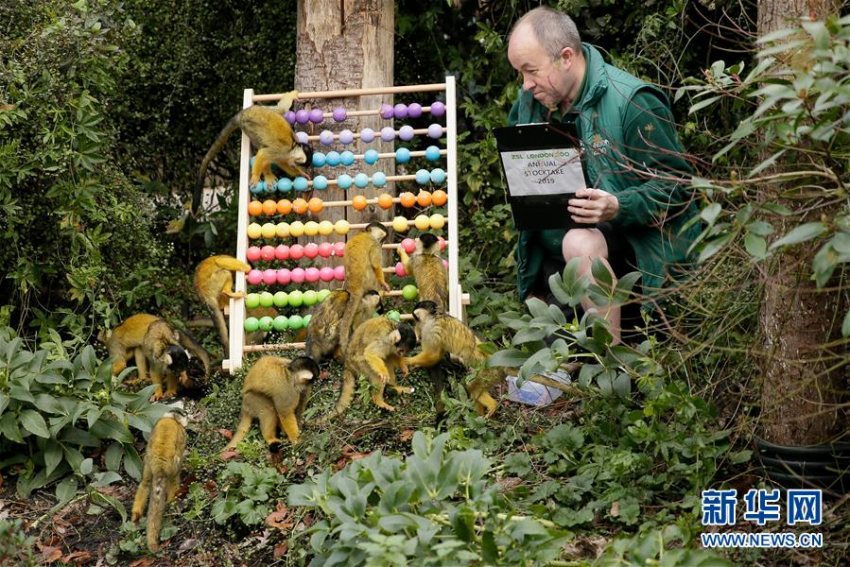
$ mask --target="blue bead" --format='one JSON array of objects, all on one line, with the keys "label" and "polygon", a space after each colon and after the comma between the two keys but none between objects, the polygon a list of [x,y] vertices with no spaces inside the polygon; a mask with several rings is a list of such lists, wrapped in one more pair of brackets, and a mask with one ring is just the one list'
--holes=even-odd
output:
[{"label": "blue bead", "polygon": [[426,185],[431,182],[431,177],[429,171],[424,169],[421,169],[416,172],[416,182],[421,185]]},{"label": "blue bead", "polygon": [[291,179],[287,178],[279,178],[277,182],[277,189],[282,192],[287,192],[292,190],[293,184]]},{"label": "blue bead", "polygon": [[368,149],[364,154],[364,160],[368,165],[373,165],[377,162],[379,158],[379,154],[377,150],[373,149]]},{"label": "blue bead", "polygon": [[340,155],[340,160],[343,165],[348,166],[352,165],[354,162],[354,155],[351,151],[345,150]]},{"label": "blue bead", "polygon": [[255,185],[250,188],[250,192],[255,195],[263,195],[265,192],[265,184],[262,180]]},{"label": "blue bead", "polygon": [[359,188],[365,188],[369,183],[369,177],[364,173],[358,173],[354,179],[354,184]]},{"label": "blue bead", "polygon": [[313,152],[312,163],[313,167],[320,167],[325,165],[326,161],[326,157],[324,153],[320,152]]},{"label": "blue bead", "polygon": [[435,161],[439,160],[441,156],[439,147],[434,145],[430,145],[426,150],[425,156],[427,160],[431,161]]},{"label": "blue bead", "polygon": [[395,153],[396,161],[398,163],[407,163],[411,160],[410,150],[402,147],[397,149]]},{"label": "blue bead", "polygon": [[387,182],[386,175],[382,172],[374,172],[372,176],[372,184],[376,187],[381,187],[385,186]]},{"label": "blue bead", "polygon": [[328,179],[324,176],[320,175],[313,178],[313,188],[319,190],[325,190],[328,186]]},{"label": "blue bead", "polygon": [[298,191],[304,191],[308,189],[308,181],[304,176],[299,176],[294,179],[293,184],[294,189]]},{"label": "blue bead", "polygon": [[436,168],[431,171],[430,176],[431,181],[435,184],[441,184],[445,182],[446,178],[446,172],[440,168]]},{"label": "blue bead", "polygon": [[351,187],[353,181],[350,175],[346,174],[341,174],[337,179],[337,183],[338,187],[344,190]]},{"label": "blue bead", "polygon": [[326,162],[328,166],[334,167],[339,165],[341,159],[339,153],[335,151],[329,151],[326,156]]}]

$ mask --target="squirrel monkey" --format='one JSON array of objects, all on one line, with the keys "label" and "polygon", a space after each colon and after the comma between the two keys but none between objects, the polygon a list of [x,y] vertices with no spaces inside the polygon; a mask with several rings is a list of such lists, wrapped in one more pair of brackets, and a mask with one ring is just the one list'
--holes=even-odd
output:
[{"label": "squirrel monkey", "polygon": [[340,325],[339,342],[341,351],[345,352],[348,346],[349,338],[354,329],[353,319],[362,298],[368,290],[389,290],[389,286],[385,279],[381,259],[382,250],[381,245],[388,235],[388,229],[378,222],[372,222],[346,243],[344,256],[345,282],[345,289],[350,293],[350,299],[347,305]]},{"label": "squirrel monkey", "polygon": [[300,166],[312,164],[312,149],[310,145],[296,142],[292,126],[285,120],[284,115],[298,95],[298,91],[292,91],[283,96],[276,107],[254,105],[243,109],[230,119],[203,159],[194,189],[191,211],[194,215],[199,207],[207,168],[216,155],[221,151],[230,135],[239,129],[247,135],[256,151],[250,177],[250,185],[257,185],[262,174],[267,187],[273,187],[277,179],[272,170],[272,165],[276,165],[292,177],[299,176],[310,177]]},{"label": "squirrel monkey", "polygon": [[[448,314],[438,312],[436,304],[432,301],[421,301],[414,306],[413,315],[421,340],[421,352],[414,357],[405,358],[404,363],[410,367],[430,368],[441,362],[445,355],[465,366],[482,366],[488,356],[479,349],[480,342],[471,329],[462,322]],[[493,369],[484,369],[466,387],[478,413],[489,417],[495,412],[498,404],[487,391],[494,374]]]},{"label": "squirrel monkey", "polygon": [[[330,357],[339,359],[342,353],[340,346],[340,325],[346,309],[350,300],[350,292],[341,289],[332,291],[330,295],[315,309],[307,329],[306,348],[306,354],[318,362]],[[376,313],[382,313],[383,307],[380,294],[374,290],[369,290],[361,298],[360,306],[355,311],[352,324],[355,329],[363,322],[372,317]]]},{"label": "squirrel monkey", "polygon": [[398,253],[406,272],[414,277],[421,300],[429,300],[434,302],[440,312],[445,312],[448,304],[448,275],[442,260],[438,255],[439,249],[439,239],[434,235],[428,232],[420,234],[417,246],[417,251],[410,257],[403,248],[398,248]]},{"label": "squirrel monkey", "polygon": [[144,514],[147,506],[147,544],[150,551],[155,552],[159,549],[159,538],[163,514],[167,503],[173,501],[180,485],[180,474],[183,455],[186,445],[186,428],[188,421],[181,408],[176,408],[161,417],[154,426],[145,452],[144,460],[143,475],[135,496],[131,518],[136,523]]},{"label": "squirrel monkey", "polygon": [[[164,319],[148,314],[137,314],[128,318],[112,331],[102,331],[98,338],[105,343],[110,357],[114,358],[112,372],[117,375],[126,368],[128,359],[134,358],[138,371],[138,382],[145,382],[150,367],[151,381],[157,386],[151,400],[159,400],[165,395],[176,395],[178,380],[185,386],[189,381],[186,371],[189,358],[187,350],[200,359],[204,366],[205,376],[209,376],[210,360],[209,354],[188,333],[175,331]],[[167,390],[164,395],[162,390],[163,378],[166,382]]]},{"label": "squirrel monkey", "polygon": [[262,356],[253,366],[246,376],[242,389],[243,395],[241,412],[236,431],[224,450],[232,449],[244,438],[250,429],[254,419],[258,419],[261,432],[272,453],[277,453],[282,446],[278,433],[278,424],[293,445],[298,442],[299,434],[298,419],[305,406],[311,391],[311,381],[319,375],[319,367],[313,359],[303,356],[291,360],[274,356]]},{"label": "squirrel monkey", "polygon": [[225,353],[229,348],[229,333],[223,311],[230,298],[239,298],[244,297],[244,292],[233,292],[233,272],[239,272],[248,273],[251,268],[248,264],[234,257],[226,255],[215,255],[202,260],[195,269],[194,280],[194,287],[200,299],[207,307],[218,330]]},{"label": "squirrel monkey", "polygon": [[385,387],[388,383],[397,393],[412,393],[415,389],[396,385],[395,368],[401,369],[403,376],[407,376],[408,370],[404,362],[404,356],[416,346],[416,336],[412,327],[406,323],[396,323],[385,317],[380,316],[371,318],[357,327],[353,334],[346,354],[342,389],[334,410],[318,422],[323,423],[344,413],[351,404],[357,377],[366,375],[373,387],[371,398],[375,405],[389,411],[395,411],[394,407],[385,402],[383,395]]}]

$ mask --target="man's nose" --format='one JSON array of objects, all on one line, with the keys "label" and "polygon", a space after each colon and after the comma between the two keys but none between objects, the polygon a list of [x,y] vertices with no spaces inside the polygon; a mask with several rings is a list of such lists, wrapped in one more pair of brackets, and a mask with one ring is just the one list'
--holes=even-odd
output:
[{"label": "man's nose", "polygon": [[532,90],[535,85],[535,83],[532,79],[531,77],[523,77],[523,89],[526,90]]}]

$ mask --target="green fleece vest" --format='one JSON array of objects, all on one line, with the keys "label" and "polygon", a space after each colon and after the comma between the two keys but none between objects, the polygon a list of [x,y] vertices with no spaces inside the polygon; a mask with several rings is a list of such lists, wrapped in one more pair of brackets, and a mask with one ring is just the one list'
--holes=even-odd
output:
[{"label": "green fleece vest", "polygon": [[[642,274],[641,286],[646,294],[660,288],[671,264],[686,262],[688,247],[699,230],[680,235],[681,226],[697,212],[693,204],[655,226],[641,225],[632,215],[631,206],[642,199],[652,199],[637,188],[646,180],[623,164],[632,163],[624,152],[624,112],[638,91],[649,90],[666,103],[667,99],[659,89],[605,62],[599,52],[587,43],[582,45],[587,64],[587,69],[581,94],[566,120],[575,120],[584,150],[584,166],[588,186],[602,189],[617,196],[621,204],[620,213],[610,224],[623,234],[634,250],[639,270]],[[521,231],[516,253],[519,296],[524,299],[535,283],[546,257],[560,257],[563,230],[542,230],[538,231]],[[527,91],[522,91],[509,116],[509,124],[550,121],[550,112]],[[676,140],[669,152],[682,154],[683,150]],[[676,167],[687,172],[689,166],[683,159]],[[671,183],[670,191],[681,190]]]}]

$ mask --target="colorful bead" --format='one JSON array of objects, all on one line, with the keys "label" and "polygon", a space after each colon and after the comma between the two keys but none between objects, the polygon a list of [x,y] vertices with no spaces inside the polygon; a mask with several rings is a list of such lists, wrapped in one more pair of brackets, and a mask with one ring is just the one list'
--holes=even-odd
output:
[{"label": "colorful bead", "polygon": [[364,154],[364,160],[367,164],[371,165],[376,164],[379,158],[379,154],[377,150],[373,149],[368,149]]},{"label": "colorful bead", "polygon": [[425,151],[425,156],[427,160],[432,161],[436,161],[440,159],[441,155],[439,147],[435,145],[430,145]]},{"label": "colorful bead", "polygon": [[434,123],[428,126],[427,133],[428,136],[435,139],[439,139],[443,134],[443,128],[440,124]]},{"label": "colorful bead", "polygon": [[375,134],[372,129],[367,127],[361,130],[360,136],[361,140],[365,143],[370,143],[374,140]]},{"label": "colorful bead", "polygon": [[432,103],[430,110],[432,116],[439,117],[445,115],[446,110],[445,103],[438,101]]},{"label": "colorful bead", "polygon": [[354,135],[352,131],[348,129],[345,129],[339,132],[339,140],[343,145],[347,145],[353,143]]},{"label": "colorful bead", "polygon": [[402,147],[397,149],[395,153],[395,158],[397,163],[403,164],[409,162],[411,158],[410,150]]},{"label": "colorful bead", "polygon": [[345,190],[351,187],[353,181],[351,176],[347,174],[341,174],[337,179],[337,184],[339,188]]},{"label": "colorful bead", "polygon": [[393,106],[386,103],[382,103],[379,112],[381,117],[385,119],[392,119],[394,114],[393,110]]},{"label": "colorful bead", "polygon": [[422,106],[418,103],[413,103],[409,104],[407,108],[407,113],[409,118],[419,118],[422,114]]},{"label": "colorful bead", "polygon": [[340,160],[343,166],[351,166],[354,162],[354,154],[350,151],[346,150],[340,153]]},{"label": "colorful bead", "polygon": [[392,127],[388,126],[381,129],[380,137],[383,141],[388,142],[395,140],[396,132]]},{"label": "colorful bead", "polygon": [[336,107],[333,111],[333,119],[337,122],[341,122],[347,119],[347,110],[343,107]]}]

